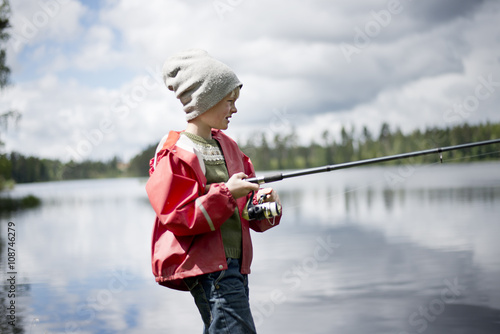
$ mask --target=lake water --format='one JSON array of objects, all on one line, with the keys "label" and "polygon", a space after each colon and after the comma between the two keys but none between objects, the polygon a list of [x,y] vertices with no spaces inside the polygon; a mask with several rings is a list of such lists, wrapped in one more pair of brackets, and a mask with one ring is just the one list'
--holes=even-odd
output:
[{"label": "lake water", "polygon": [[[281,225],[262,234],[252,233],[255,254],[250,277],[251,305],[259,333],[372,333],[397,334],[500,333],[500,163],[358,168],[285,180],[274,184],[283,202],[284,214]],[[170,290],[156,285],[150,269],[150,239],[154,215],[144,191],[145,180],[135,178],[57,182],[18,185],[10,196],[33,194],[40,197],[44,203],[38,208],[14,213],[2,219],[0,235],[3,241],[0,263],[3,277],[2,302],[5,307],[14,299],[16,323],[26,333],[202,333],[202,322],[189,293]],[[9,221],[15,224],[15,298],[9,298],[10,278],[6,245]],[[3,308],[0,332],[11,333],[10,328]]]}]

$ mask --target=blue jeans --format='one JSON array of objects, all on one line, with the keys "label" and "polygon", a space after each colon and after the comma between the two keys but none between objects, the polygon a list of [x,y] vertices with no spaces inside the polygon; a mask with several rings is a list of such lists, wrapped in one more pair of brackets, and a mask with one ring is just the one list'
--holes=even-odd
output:
[{"label": "blue jeans", "polygon": [[249,299],[248,276],[240,274],[240,267],[239,260],[235,259],[227,259],[228,269],[221,271],[190,278],[184,279],[195,301],[204,323],[204,334],[226,333],[237,334],[256,333],[255,327],[249,304]]}]

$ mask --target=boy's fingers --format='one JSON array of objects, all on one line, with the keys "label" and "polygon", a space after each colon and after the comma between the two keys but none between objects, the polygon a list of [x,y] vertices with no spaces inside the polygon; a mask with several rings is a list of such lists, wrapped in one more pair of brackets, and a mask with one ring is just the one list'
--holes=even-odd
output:
[{"label": "boy's fingers", "polygon": [[273,189],[271,188],[263,188],[259,190],[258,194],[261,195],[270,195],[272,193]]},{"label": "boy's fingers", "polygon": [[249,177],[245,174],[246,173],[241,172],[234,174],[238,179],[245,179]]},{"label": "boy's fingers", "polygon": [[248,184],[250,184],[249,187],[251,189],[254,191],[258,191],[259,190],[259,186],[258,184],[250,183]]}]

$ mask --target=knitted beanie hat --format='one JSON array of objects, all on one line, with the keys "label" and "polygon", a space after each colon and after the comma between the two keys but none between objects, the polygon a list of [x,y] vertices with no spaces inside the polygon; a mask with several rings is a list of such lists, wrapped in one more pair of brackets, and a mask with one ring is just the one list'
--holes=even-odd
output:
[{"label": "knitted beanie hat", "polygon": [[165,83],[169,90],[173,91],[182,104],[188,121],[202,114],[222,100],[227,95],[237,87],[242,87],[241,83],[233,71],[226,65],[210,56],[206,51],[198,49],[191,49],[179,53],[167,59],[163,67],[163,78]]}]

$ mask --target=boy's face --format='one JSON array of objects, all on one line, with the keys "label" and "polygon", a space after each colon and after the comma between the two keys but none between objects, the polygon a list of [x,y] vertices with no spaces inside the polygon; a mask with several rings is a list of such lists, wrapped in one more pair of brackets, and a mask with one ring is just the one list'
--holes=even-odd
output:
[{"label": "boy's face", "polygon": [[230,93],[214,106],[204,113],[198,117],[200,121],[211,128],[224,130],[228,128],[232,114],[238,112],[235,106],[236,98],[232,98]]}]

